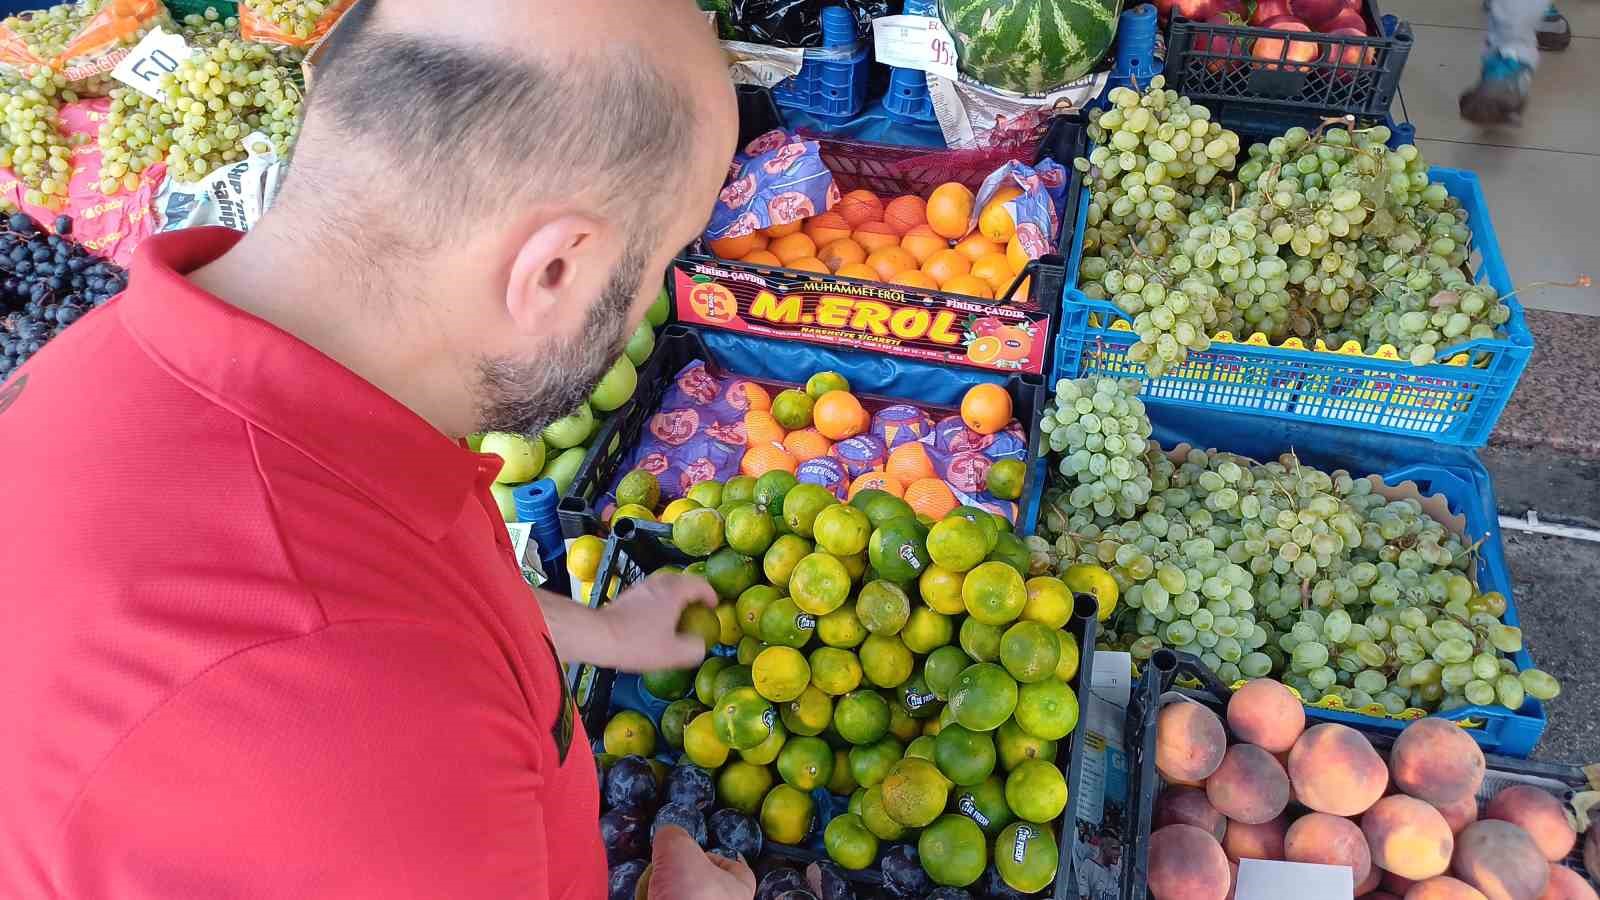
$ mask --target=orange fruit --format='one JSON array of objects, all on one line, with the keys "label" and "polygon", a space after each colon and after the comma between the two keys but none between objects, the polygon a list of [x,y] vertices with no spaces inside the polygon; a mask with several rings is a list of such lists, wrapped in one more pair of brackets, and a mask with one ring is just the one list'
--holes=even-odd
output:
[{"label": "orange fruit", "polygon": [[867,254],[860,244],[849,238],[845,238],[833,242],[825,246],[819,253],[817,257],[833,271],[851,263],[864,263]]},{"label": "orange fruit", "polygon": [[983,235],[1002,245],[1015,235],[1015,224],[1012,216],[1005,208],[1004,204],[1022,195],[1023,191],[1014,186],[1000,188],[985,206],[979,217],[978,228]]},{"label": "orange fruit", "polygon": [[971,260],[966,256],[955,250],[942,250],[932,255],[922,264],[921,269],[941,285],[958,276],[970,274]]},{"label": "orange fruit", "polygon": [[775,239],[798,233],[804,228],[804,220],[799,220],[792,222],[772,225],[762,230],[769,238]]},{"label": "orange fruit", "polygon": [[769,411],[762,409],[752,409],[746,412],[744,419],[747,445],[752,446],[763,444],[780,444],[786,439],[786,433]]},{"label": "orange fruit", "polygon": [[926,224],[915,226],[902,237],[899,245],[913,256],[919,266],[935,253],[949,248],[949,241],[933,232]]},{"label": "orange fruit", "polygon": [[871,471],[860,476],[853,482],[848,490],[847,499],[853,499],[860,491],[869,489],[880,490],[897,497],[903,496],[904,488],[899,479],[894,476],[882,471]]},{"label": "orange fruit", "polygon": [[969,389],[964,396],[961,405],[961,417],[968,428],[980,434],[989,435],[1001,431],[1012,420],[1013,404],[1010,396],[1001,386],[990,383],[981,383]]},{"label": "orange fruit", "polygon": [[779,258],[784,265],[790,265],[793,261],[810,257],[814,258],[817,251],[816,243],[806,235],[799,233],[794,233],[774,239],[767,249],[774,255]]},{"label": "orange fruit", "polygon": [[986,256],[1004,253],[1003,245],[997,244],[981,234],[973,233],[957,243],[955,249],[974,262]]},{"label": "orange fruit", "polygon": [[888,454],[885,472],[906,486],[919,480],[936,477],[936,472],[923,444],[916,442],[901,445]]},{"label": "orange fruit", "polygon": [[923,478],[908,484],[902,498],[918,514],[937,520],[942,519],[957,507],[957,501],[953,492],[947,484],[938,478]]},{"label": "orange fruit", "polygon": [[793,474],[798,464],[796,460],[779,445],[769,443],[750,446],[741,460],[741,474],[754,478],[758,478],[769,471],[780,470]]},{"label": "orange fruit", "polygon": [[1005,252],[1008,260],[1014,272],[1020,273],[1025,266],[1032,260],[1023,248],[1018,238],[1012,237],[1007,244]]},{"label": "orange fruit", "polygon": [[859,189],[846,193],[830,211],[839,213],[853,228],[867,222],[882,222],[885,210],[883,202],[871,190]]},{"label": "orange fruit", "polygon": [[974,196],[968,188],[956,182],[948,182],[935,189],[928,199],[927,206],[928,223],[935,233],[950,239],[959,239],[967,234],[974,204]]},{"label": "orange fruit", "polygon": [[806,221],[805,232],[818,247],[824,247],[838,240],[849,237],[853,229],[849,222],[836,212],[829,211],[812,217]]},{"label": "orange fruit", "polygon": [[994,296],[998,297],[1007,289],[1015,278],[1015,274],[1003,252],[996,252],[979,258],[973,262],[970,274],[985,281],[993,292]]},{"label": "orange fruit", "polygon": [[813,427],[796,430],[784,439],[783,446],[799,463],[827,455],[832,446],[831,442]]},{"label": "orange fruit", "polygon": [[[813,256],[792,260],[787,264],[787,268],[820,274],[832,274],[832,270],[825,262]],[[804,235],[795,235],[801,237]]]},{"label": "orange fruit", "polygon": [[883,220],[885,224],[889,225],[902,235],[919,225],[927,224],[926,212],[927,204],[921,197],[914,195],[903,195],[893,199],[886,205]]},{"label": "orange fruit", "polygon": [[917,269],[909,269],[894,276],[889,283],[894,285],[917,288],[928,290],[938,290],[940,286],[931,276]]},{"label": "orange fruit", "polygon": [[992,363],[998,360],[1003,346],[1000,339],[992,335],[987,335],[977,338],[967,347],[967,357],[975,363],[984,364]]},{"label": "orange fruit", "polygon": [[782,261],[778,257],[767,250],[755,250],[742,257],[739,261],[751,264],[777,267],[782,265]]},{"label": "orange fruit", "polygon": [[852,239],[870,253],[880,249],[898,246],[901,237],[890,226],[881,222],[867,222],[856,228],[852,235]]},{"label": "orange fruit", "polygon": [[918,268],[915,259],[905,250],[897,246],[891,246],[871,252],[865,263],[877,272],[880,280],[887,281],[904,270]]},{"label": "orange fruit", "polygon": [[714,255],[723,259],[737,260],[754,251],[761,249],[755,234],[749,234],[741,236],[717,239],[709,242],[709,248]]},{"label": "orange fruit", "polygon": [[846,391],[834,390],[826,393],[816,400],[813,410],[813,426],[827,438],[838,441],[863,433],[870,424],[870,417],[857,399]]},{"label": "orange fruit", "polygon": [[733,386],[729,392],[738,392],[742,394],[746,402],[746,409],[752,411],[763,411],[770,410],[771,404],[771,396],[764,388],[754,382],[742,381]]},{"label": "orange fruit", "polygon": [[994,295],[993,290],[987,281],[971,274],[963,274],[952,278],[941,284],[941,290],[946,292],[985,299],[993,299]]},{"label": "orange fruit", "polygon": [[881,280],[879,273],[876,269],[863,263],[843,265],[834,272],[839,276],[870,281],[877,281]]}]

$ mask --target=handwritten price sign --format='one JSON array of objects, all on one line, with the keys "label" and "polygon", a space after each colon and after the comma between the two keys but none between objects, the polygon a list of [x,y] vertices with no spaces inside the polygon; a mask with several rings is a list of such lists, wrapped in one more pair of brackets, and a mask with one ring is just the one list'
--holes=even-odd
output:
[{"label": "handwritten price sign", "polygon": [[160,83],[164,75],[176,71],[180,63],[194,54],[181,35],[168,33],[156,26],[112,71],[113,78],[153,98],[164,102],[166,98]]},{"label": "handwritten price sign", "polygon": [[873,21],[876,58],[878,62],[894,67],[916,69],[956,80],[958,73],[954,41],[946,28],[938,18],[924,16],[902,15],[877,18]]}]

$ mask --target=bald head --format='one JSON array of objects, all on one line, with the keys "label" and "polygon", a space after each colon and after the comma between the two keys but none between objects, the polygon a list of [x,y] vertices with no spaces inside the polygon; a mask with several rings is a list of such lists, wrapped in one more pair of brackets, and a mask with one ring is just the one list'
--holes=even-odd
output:
[{"label": "bald head", "polygon": [[[681,195],[684,155],[695,152],[695,121],[706,104],[726,101],[727,77],[712,32],[691,0],[488,0],[467,5],[436,0],[361,0],[328,40],[311,96],[293,171],[321,194],[342,184],[360,184],[369,198],[372,182],[391,184],[385,204],[400,203],[447,224],[496,214],[553,197],[584,200],[599,212],[627,208],[647,231],[668,199]],[[374,157],[386,163],[386,173],[366,173]]]}]

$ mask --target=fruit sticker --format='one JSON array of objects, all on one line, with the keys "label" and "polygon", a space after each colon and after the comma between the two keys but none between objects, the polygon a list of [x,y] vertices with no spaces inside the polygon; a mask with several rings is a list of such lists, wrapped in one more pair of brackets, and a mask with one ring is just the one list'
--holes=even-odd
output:
[{"label": "fruit sticker", "polygon": [[696,283],[688,292],[688,302],[697,317],[710,323],[727,323],[732,321],[737,313],[736,299],[728,289],[707,279]]}]

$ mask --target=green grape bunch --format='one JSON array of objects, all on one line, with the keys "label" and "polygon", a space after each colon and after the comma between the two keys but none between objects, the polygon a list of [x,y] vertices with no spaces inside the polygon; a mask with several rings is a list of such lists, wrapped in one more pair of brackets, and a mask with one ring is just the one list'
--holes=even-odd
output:
[{"label": "green grape bunch", "polygon": [[[1141,401],[1135,396],[1136,384],[1104,378],[1060,381],[1040,421],[1043,438],[1051,453],[1059,457],[1056,467],[1067,488],[1062,500],[1069,509],[1091,511],[1098,516],[1130,516],[1148,500],[1151,484],[1144,458],[1152,427]],[[1062,507],[1057,513],[1072,514]]]},{"label": "green grape bunch", "polygon": [[303,41],[311,38],[319,22],[333,3],[319,0],[243,0],[244,5],[257,15],[270,21],[286,34]]},{"label": "green grape bunch", "polygon": [[15,78],[0,78],[5,88],[4,116],[0,123],[0,157],[25,186],[25,200],[31,204],[60,209],[66,201],[71,173],[71,143],[60,128],[59,103],[76,101],[77,96],[68,86],[65,78],[47,67],[37,65]]}]

